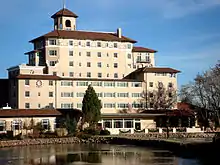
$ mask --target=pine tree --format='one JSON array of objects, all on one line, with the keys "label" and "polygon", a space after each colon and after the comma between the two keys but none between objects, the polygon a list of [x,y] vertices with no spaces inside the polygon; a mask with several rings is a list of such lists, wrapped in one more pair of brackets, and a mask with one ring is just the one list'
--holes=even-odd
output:
[{"label": "pine tree", "polygon": [[89,85],[84,96],[82,103],[83,120],[83,121],[89,123],[90,126],[93,126],[97,124],[101,117],[101,111],[100,111],[102,107],[101,102],[98,98],[98,97],[95,91],[91,85]]}]

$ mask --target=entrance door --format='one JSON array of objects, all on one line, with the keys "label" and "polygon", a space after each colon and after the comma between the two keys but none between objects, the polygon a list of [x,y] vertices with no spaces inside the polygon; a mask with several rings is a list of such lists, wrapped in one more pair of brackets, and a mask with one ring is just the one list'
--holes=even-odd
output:
[{"label": "entrance door", "polygon": [[141,130],[141,123],[139,122],[135,122],[135,130]]}]

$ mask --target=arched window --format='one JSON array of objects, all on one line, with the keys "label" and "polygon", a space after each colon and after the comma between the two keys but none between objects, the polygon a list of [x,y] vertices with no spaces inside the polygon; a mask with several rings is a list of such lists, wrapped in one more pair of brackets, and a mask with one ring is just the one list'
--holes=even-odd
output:
[{"label": "arched window", "polygon": [[66,20],[65,24],[66,26],[67,27],[71,27],[71,21],[70,20]]}]

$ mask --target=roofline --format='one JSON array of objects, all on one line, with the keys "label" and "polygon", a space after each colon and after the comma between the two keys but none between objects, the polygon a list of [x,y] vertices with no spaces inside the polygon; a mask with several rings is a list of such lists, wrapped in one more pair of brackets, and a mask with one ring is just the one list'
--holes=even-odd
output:
[{"label": "roofline", "polygon": [[[31,43],[32,43],[37,40],[51,38],[44,35],[47,35],[45,34],[41,36],[33,39],[28,42]],[[95,31],[90,31],[80,30],[76,30],[80,32],[85,32],[98,33],[102,33],[113,34],[117,34],[113,32],[105,32],[101,31],[103,32]],[[123,40],[119,42],[124,42],[137,43],[137,41],[129,38],[125,36],[121,36],[128,39],[129,40],[131,41],[123,41]],[[52,36],[55,38],[67,38],[68,40],[68,37],[66,37]],[[62,31],[67,31],[65,30],[55,30],[48,32],[50,33],[54,31],[59,31],[57,32]],[[75,38],[69,37],[69,39],[73,39]],[[107,40],[99,40],[102,41],[109,41]],[[84,39],[80,39],[81,40],[86,40]],[[76,39],[76,40],[80,40],[78,39]],[[118,42],[120,41],[115,41]]]},{"label": "roofline", "polygon": [[148,67],[151,68],[165,69],[170,69],[174,71],[144,71],[146,70],[142,71],[141,69],[146,69],[144,68],[140,68],[134,71],[133,73],[137,72],[135,73],[139,72],[150,73],[181,73],[181,71],[171,68],[159,67]]},{"label": "roofline", "polygon": [[[51,75],[29,75],[21,74],[19,75],[15,78],[20,79],[39,79],[41,78],[47,80],[70,80],[71,82],[71,80],[75,81],[73,80],[84,81],[109,81],[124,82],[144,82],[140,80],[130,79],[103,79],[99,78],[101,79],[95,78],[74,78],[62,77]],[[54,79],[51,78],[54,77]]]}]

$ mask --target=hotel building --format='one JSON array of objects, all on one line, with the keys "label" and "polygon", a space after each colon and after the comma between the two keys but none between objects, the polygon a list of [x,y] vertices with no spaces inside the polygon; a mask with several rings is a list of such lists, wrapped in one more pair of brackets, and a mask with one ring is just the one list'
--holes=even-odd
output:
[{"label": "hotel building", "polygon": [[[166,68],[156,67],[155,60],[155,55],[156,51],[152,49],[136,46],[137,41],[124,36],[121,27],[114,32],[104,32],[82,31],[77,29],[77,20],[78,16],[65,7],[50,17],[54,20],[54,29],[50,32],[34,39],[29,42],[33,44],[33,50],[24,54],[28,56],[28,64],[23,64],[9,68],[8,71],[9,76],[10,100],[9,105],[15,109],[43,109],[47,108],[64,109],[81,109],[83,96],[89,84],[93,86],[99,98],[102,102],[102,114],[108,118],[114,119],[116,117],[124,120],[124,116],[120,117],[120,111],[130,109],[133,113],[138,109],[151,108],[151,103],[143,103],[143,96],[146,92],[154,90],[161,83],[167,88],[177,88],[177,74],[180,71],[170,68]],[[145,126],[140,127],[145,128]]]}]

